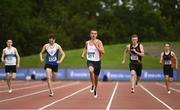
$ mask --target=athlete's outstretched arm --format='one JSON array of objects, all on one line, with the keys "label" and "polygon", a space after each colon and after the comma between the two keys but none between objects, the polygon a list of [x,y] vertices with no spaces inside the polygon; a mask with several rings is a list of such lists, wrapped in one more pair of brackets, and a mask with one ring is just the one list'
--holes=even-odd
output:
[{"label": "athlete's outstretched arm", "polygon": [[84,57],[87,51],[87,42],[86,42],[81,55],[81,58],[85,58]]},{"label": "athlete's outstretched arm", "polygon": [[130,50],[130,45],[127,45],[124,51],[123,57],[122,60],[122,64],[124,64],[126,60],[127,54]]},{"label": "athlete's outstretched arm", "polygon": [[20,57],[18,52],[17,49],[15,49],[17,58],[17,68],[21,67],[20,66]]},{"label": "athlete's outstretched arm", "polygon": [[64,60],[65,56],[65,54],[62,48],[61,49],[60,45],[58,49],[62,56],[61,57],[59,61],[57,61],[58,64],[62,62]]},{"label": "athlete's outstretched arm", "polygon": [[160,56],[160,64],[163,64],[163,51]]},{"label": "athlete's outstretched arm", "polygon": [[4,59],[4,51],[3,49],[1,60],[2,62],[6,61]]},{"label": "athlete's outstretched arm", "polygon": [[176,55],[173,51],[173,56],[175,60],[176,64],[176,68],[178,71],[178,60]]},{"label": "athlete's outstretched arm", "polygon": [[43,62],[44,61],[43,56],[44,51],[45,53],[45,45],[44,45],[39,55],[40,57],[40,61]]}]

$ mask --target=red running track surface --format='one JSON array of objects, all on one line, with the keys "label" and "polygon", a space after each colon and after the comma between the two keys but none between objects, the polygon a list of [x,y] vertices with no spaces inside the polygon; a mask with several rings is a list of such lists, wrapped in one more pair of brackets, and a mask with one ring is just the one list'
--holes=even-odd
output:
[{"label": "red running track surface", "polygon": [[42,81],[13,81],[12,85],[13,89],[13,93],[8,95],[6,82],[0,82],[0,110],[11,109],[68,109],[81,109],[85,110],[90,109],[88,110],[97,109],[111,110],[120,109],[169,109],[171,110],[180,109],[180,102],[179,104],[180,96],[180,83],[178,82],[171,83],[171,88],[172,94],[168,94],[163,82],[141,82],[135,89],[135,93],[130,93],[131,86],[130,82],[99,82],[98,90],[98,97],[94,98],[92,92],[91,94],[89,90],[92,84],[88,81],[59,81],[53,82],[54,96],[49,98],[48,93],[47,83]]}]

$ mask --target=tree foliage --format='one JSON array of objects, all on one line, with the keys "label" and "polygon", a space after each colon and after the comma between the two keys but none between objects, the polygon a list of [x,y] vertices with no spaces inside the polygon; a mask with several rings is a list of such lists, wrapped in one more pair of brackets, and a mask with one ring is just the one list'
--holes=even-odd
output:
[{"label": "tree foliage", "polygon": [[34,54],[39,52],[43,44],[47,42],[49,33],[55,33],[58,42],[65,49],[70,49],[83,47],[84,41],[89,39],[89,33],[90,29],[95,28],[99,31],[99,38],[106,44],[112,44],[121,42],[125,42],[129,41],[129,36],[133,33],[137,33],[143,41],[176,40],[180,40],[180,0],[1,0],[0,9],[0,39],[1,49],[5,47],[5,41],[9,38],[13,39],[15,45],[18,49],[21,55],[29,55]]}]

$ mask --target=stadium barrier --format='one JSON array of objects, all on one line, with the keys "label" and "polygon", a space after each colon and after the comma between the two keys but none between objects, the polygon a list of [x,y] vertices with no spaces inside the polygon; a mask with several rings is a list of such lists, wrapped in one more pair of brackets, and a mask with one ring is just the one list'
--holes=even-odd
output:
[{"label": "stadium barrier", "polygon": [[[59,69],[58,73],[57,74],[57,79],[68,80],[89,80],[89,73],[87,69]],[[17,69],[17,71],[16,78],[21,80],[30,79],[33,77],[35,79],[39,80],[47,77],[46,76],[44,69],[36,69],[30,68],[28,69]],[[130,78],[129,70],[114,70],[102,69],[100,75],[100,80],[102,80],[106,77],[109,80],[129,80]],[[163,72],[162,70],[143,70],[142,73],[142,80],[163,80],[164,77]],[[173,76],[174,80],[180,81],[180,76],[179,71],[174,71],[174,75]],[[0,79],[5,79],[5,73],[4,69],[0,69]]]}]

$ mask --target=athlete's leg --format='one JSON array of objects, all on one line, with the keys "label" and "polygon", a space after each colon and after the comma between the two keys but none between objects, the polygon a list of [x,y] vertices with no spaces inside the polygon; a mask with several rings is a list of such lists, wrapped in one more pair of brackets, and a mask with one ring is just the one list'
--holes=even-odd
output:
[{"label": "athlete's leg", "polygon": [[12,73],[12,80],[15,80],[16,78],[16,73]]},{"label": "athlete's leg", "polygon": [[131,78],[132,90],[131,92],[134,92],[134,90],[136,78],[135,74],[136,74],[135,70],[131,70]]},{"label": "athlete's leg", "polygon": [[142,64],[138,64],[140,65],[137,65],[136,72],[136,77],[137,75],[136,80],[136,85],[137,87],[138,83],[141,79],[142,68]]},{"label": "athlete's leg", "polygon": [[8,72],[7,74],[6,72],[6,78],[9,91],[10,94],[12,91],[11,84],[12,74]]},{"label": "athlete's leg", "polygon": [[164,78],[167,91],[169,91],[169,76],[167,75],[165,75],[165,78]]},{"label": "athlete's leg", "polygon": [[51,80],[52,74],[52,69],[48,68],[46,68],[47,81],[49,90],[51,95],[52,93],[53,95],[52,86]]},{"label": "athlete's leg", "polygon": [[98,80],[98,75],[94,74],[95,83],[94,92],[94,97],[97,98],[97,92]]},{"label": "athlete's leg", "polygon": [[95,83],[95,88],[97,88],[98,82],[98,75],[94,75]]},{"label": "athlete's leg", "polygon": [[95,86],[95,80],[94,71],[94,67],[93,66],[89,66],[90,77],[92,85],[93,86]]},{"label": "athlete's leg", "polygon": [[173,68],[171,68],[169,72],[170,72],[169,77],[169,82],[172,82],[173,80]]},{"label": "athlete's leg", "polygon": [[136,83],[137,86],[139,84],[137,83],[141,80],[141,76],[137,76]]},{"label": "athlete's leg", "polygon": [[169,77],[169,82],[173,82],[173,77]]},{"label": "athlete's leg", "polygon": [[57,72],[52,72],[52,80],[55,81],[57,80]]}]

